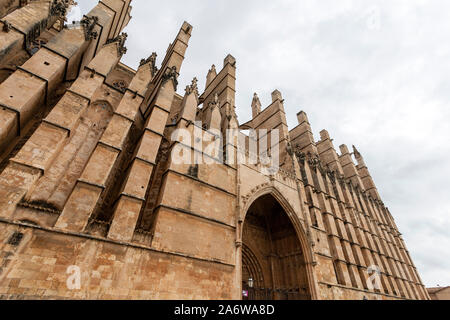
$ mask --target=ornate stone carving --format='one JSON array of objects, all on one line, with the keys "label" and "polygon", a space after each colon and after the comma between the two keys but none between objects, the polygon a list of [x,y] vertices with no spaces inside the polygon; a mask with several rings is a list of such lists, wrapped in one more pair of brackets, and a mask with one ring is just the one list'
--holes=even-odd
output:
[{"label": "ornate stone carving", "polygon": [[261,113],[261,107],[262,105],[258,96],[257,93],[254,93],[253,99],[252,102],[252,113],[253,119]]},{"label": "ornate stone carving", "polygon": [[216,107],[220,107],[220,103],[218,94],[216,93],[215,93],[213,101],[209,102],[209,104],[208,104],[211,109],[214,109]]},{"label": "ornate stone carving", "polygon": [[171,121],[172,125],[176,125],[178,121],[179,117],[178,113],[176,116],[175,114],[175,116],[171,118]]},{"label": "ornate stone carving", "polygon": [[28,208],[36,210],[38,210],[45,213],[58,215],[62,212],[56,206],[50,203],[43,201],[28,201],[22,200],[19,204],[20,207]]},{"label": "ornate stone carving", "polygon": [[127,33],[123,33],[119,35],[116,38],[108,40],[106,44],[117,43],[118,43],[118,55],[121,56],[127,53],[127,48],[125,47],[125,43],[128,37],[128,35]]},{"label": "ornate stone carving", "polygon": [[3,31],[7,33],[11,30],[12,26],[9,22],[5,21],[3,23]]},{"label": "ornate stone carving", "polygon": [[331,182],[334,184],[336,183],[336,172],[331,170],[327,164],[327,174]]},{"label": "ornate stone carving", "polygon": [[186,91],[186,95],[189,95],[193,93],[196,94],[197,98],[199,96],[198,87],[198,81],[196,77],[194,77],[190,86],[187,86],[185,90]]},{"label": "ornate stone carving", "polygon": [[158,69],[156,66],[156,60],[157,56],[156,52],[153,52],[150,57],[146,59],[142,59],[140,62],[140,67],[148,63],[152,64],[151,65],[151,68],[152,76],[154,76],[158,70]]},{"label": "ornate stone carving", "polygon": [[308,160],[308,163],[313,170],[317,171],[317,170],[321,164],[319,158],[315,155],[311,154],[313,153],[308,152],[307,156]]},{"label": "ornate stone carving", "polygon": [[121,92],[125,92],[127,87],[126,83],[122,80],[118,80],[113,82],[113,87],[121,91]]},{"label": "ornate stone carving", "polygon": [[67,12],[67,8],[74,3],[72,1],[64,0],[53,0],[51,7],[50,13],[52,16],[61,17],[61,18],[66,16]]},{"label": "ornate stone carving", "polygon": [[353,144],[353,152],[356,158],[362,158],[362,155],[361,154]]},{"label": "ornate stone carving", "polygon": [[300,163],[300,164],[304,165],[306,158],[306,154],[302,152],[300,146],[298,145],[296,145],[293,151],[297,158]]},{"label": "ornate stone carving", "polygon": [[198,179],[199,167],[198,163],[197,165],[193,165],[189,167],[188,174],[190,176],[194,178]]},{"label": "ornate stone carving", "polygon": [[83,26],[85,35],[85,40],[88,41],[95,39],[97,39],[98,35],[98,31],[94,31],[95,26],[98,22],[99,18],[95,16],[90,17],[84,16],[80,23]]},{"label": "ornate stone carving", "polygon": [[262,184],[257,186],[250,191],[247,195],[243,196],[241,196],[244,206],[246,205],[246,204],[254,194],[263,189],[271,186],[271,184],[269,183],[264,183]]},{"label": "ornate stone carving", "polygon": [[225,113],[226,117],[228,120],[228,121],[232,121],[231,120],[233,117],[233,112],[229,104],[228,103],[225,109]]},{"label": "ornate stone carving", "polygon": [[337,181],[340,185],[343,190],[347,189],[346,188],[346,184],[344,175],[337,173],[336,172],[336,177]]},{"label": "ornate stone carving", "polygon": [[293,156],[294,153],[291,142],[288,142],[287,145],[287,149],[286,147],[287,153],[291,156]]},{"label": "ornate stone carving", "polygon": [[175,90],[177,90],[178,82],[177,77],[178,79],[178,73],[175,65],[172,67],[167,69],[165,73],[162,78],[162,82],[163,84],[170,80],[172,80],[174,84]]}]

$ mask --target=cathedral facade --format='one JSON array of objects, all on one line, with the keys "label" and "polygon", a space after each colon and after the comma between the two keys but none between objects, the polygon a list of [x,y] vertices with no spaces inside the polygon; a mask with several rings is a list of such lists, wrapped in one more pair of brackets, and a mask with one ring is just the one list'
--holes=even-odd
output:
[{"label": "cathedral facade", "polygon": [[[65,17],[73,2],[68,0],[10,1],[0,3],[0,298],[5,299],[173,299],[390,300],[394,299],[425,300],[430,299],[392,216],[382,201],[361,153],[344,145],[337,152],[327,131],[323,130],[316,141],[305,112],[298,113],[298,126],[289,130],[282,95],[277,89],[272,94],[272,103],[264,109],[256,93],[251,104],[253,116],[249,123],[239,124],[235,110],[236,59],[227,54],[220,69],[212,66],[206,77],[206,88],[200,92],[195,78],[180,95],[178,78],[194,27],[185,21],[159,64],[156,53],[141,61],[139,68],[135,70],[121,63],[127,36],[122,31],[131,19],[131,0],[102,0],[79,22],[67,22]],[[270,148],[263,152],[263,140],[270,141]],[[263,161],[261,154],[274,161]]]}]

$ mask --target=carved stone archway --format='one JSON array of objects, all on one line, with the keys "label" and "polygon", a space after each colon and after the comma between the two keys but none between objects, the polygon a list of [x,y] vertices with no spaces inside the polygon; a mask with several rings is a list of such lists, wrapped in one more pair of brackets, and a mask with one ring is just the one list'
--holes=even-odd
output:
[{"label": "carved stone archway", "polygon": [[[313,266],[313,253],[302,224],[298,215],[282,194],[274,186],[266,185],[249,197],[241,217],[242,225],[240,238],[242,242],[242,271],[241,276],[243,292],[250,292],[250,298],[259,299],[302,300],[317,299],[317,294]],[[251,277],[254,283],[253,289],[248,287],[248,270],[252,270]],[[260,259],[249,259],[252,255]],[[258,265],[252,264],[253,261],[258,261]],[[253,274],[259,269],[260,274]],[[263,285],[259,282],[263,278]],[[252,248],[249,254],[248,248]]]}]

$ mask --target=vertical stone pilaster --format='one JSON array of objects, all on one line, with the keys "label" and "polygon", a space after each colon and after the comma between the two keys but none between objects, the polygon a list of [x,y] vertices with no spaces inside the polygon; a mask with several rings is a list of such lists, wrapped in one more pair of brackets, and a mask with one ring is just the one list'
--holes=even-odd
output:
[{"label": "vertical stone pilaster", "polygon": [[339,160],[339,157],[335,149],[333,144],[333,140],[331,139],[329,133],[325,130],[320,131],[321,139],[317,144],[316,143],[319,156],[323,164],[339,174],[342,175],[344,174],[341,164]]},{"label": "vertical stone pilaster", "polygon": [[[137,149],[137,153],[133,161],[120,195],[119,200],[114,210],[114,214],[108,237],[117,240],[131,240],[135,229],[137,220],[146,196],[147,190],[154,167],[157,154],[175,93],[177,81],[177,73],[173,72],[174,68],[180,68],[182,62],[179,58],[180,53],[184,54],[188,43],[182,43],[181,39],[188,40],[191,35],[185,36],[189,25],[185,23],[179,33],[173,49],[167,56],[165,61],[169,61],[169,66],[164,70],[161,85],[155,97],[152,108],[147,109],[150,113],[144,133]],[[68,204],[74,204],[63,212],[56,226],[63,229],[81,231],[85,229],[101,196],[105,191],[107,182],[111,179],[114,168],[119,158],[122,148],[117,146],[105,147],[109,145],[102,137],[82,176],[77,184],[76,188],[90,189],[91,197],[83,199],[84,195],[80,193],[74,192],[69,199]],[[148,86],[149,83],[141,79],[141,72],[148,71],[152,76],[154,65],[149,66],[151,61],[147,62],[142,67],[136,78],[132,82],[131,87],[135,86],[135,92],[145,92],[141,85]],[[139,107],[131,109],[136,113],[146,100],[136,96],[134,105]],[[96,63],[91,63],[88,69],[93,69]],[[125,96],[132,94],[128,91]],[[81,203],[81,210],[77,210]],[[91,180],[96,176],[97,180]],[[76,212],[81,211],[82,214]]]},{"label": "vertical stone pilaster", "polygon": [[[199,101],[205,106],[201,111],[201,121],[208,126],[210,125],[214,107],[218,107],[221,117],[220,125],[217,129],[221,130],[224,135],[226,129],[230,128],[230,122],[232,118],[236,119],[235,105],[236,79],[236,60],[232,55],[227,55],[224,60],[224,65],[222,70],[217,74],[215,66],[208,72],[206,88],[203,94],[199,97]],[[218,115],[214,116],[218,119]]]},{"label": "vertical stone pilaster", "polygon": [[[11,160],[12,164],[10,166],[17,168],[17,164],[40,170],[42,176],[47,170],[61,149],[70,133],[71,128],[75,125],[84,108],[85,108],[98,88],[102,85],[105,77],[86,70],[72,86],[54,109],[27,142],[15,157]],[[12,209],[8,211],[8,216],[13,212],[16,205],[27,192],[31,191],[32,186],[40,176],[38,177],[22,188],[21,193],[16,196],[15,201],[8,201],[8,207]],[[98,58],[103,60],[104,64],[117,64],[118,57],[112,61],[105,60],[101,54]],[[67,107],[72,110],[73,105],[79,113],[67,112]],[[30,64],[30,68],[35,68],[36,66]],[[66,115],[70,117],[58,117],[61,115]],[[38,54],[33,57],[40,58]],[[55,67],[55,71],[61,68]],[[22,101],[20,97],[16,101]],[[16,175],[22,175],[18,171]],[[47,67],[52,67],[52,63]],[[4,189],[1,184],[0,189]],[[79,103],[75,104],[78,99]],[[27,114],[24,110],[23,114]]]},{"label": "vertical stone pilaster", "polygon": [[[56,87],[64,80],[65,74],[72,61],[76,61],[76,57],[82,54],[85,47],[85,42],[84,35],[82,30],[72,29],[74,30],[65,30],[59,34],[48,43],[48,48],[41,49],[37,53],[0,85],[0,116],[4,121],[0,126],[0,149],[4,148],[16,137],[21,135],[22,131],[27,125],[32,117],[39,111],[39,108],[46,104],[47,98]],[[72,46],[67,47],[66,43],[68,37],[71,39]]]},{"label": "vertical stone pilaster", "polygon": [[342,168],[344,172],[345,178],[349,180],[353,183],[354,186],[357,186],[363,190],[364,190],[364,186],[361,179],[359,175],[356,167],[353,161],[350,153],[347,146],[345,145],[341,145],[340,148],[341,152],[341,156],[339,158]]},{"label": "vertical stone pilaster", "polygon": [[[147,122],[145,130],[138,147],[136,155],[132,163],[126,182],[125,182],[117,204],[114,210],[114,214],[110,230],[109,229],[108,238],[124,241],[131,241],[133,237],[141,210],[145,202],[151,177],[156,164],[156,158],[158,153],[169,114],[171,105],[171,101],[160,101],[158,98]],[[162,87],[160,93],[161,97],[175,94],[174,85],[172,81],[168,81]]]},{"label": "vertical stone pilaster", "polygon": [[290,132],[290,139],[293,146],[297,146],[302,152],[306,154],[310,153],[314,155],[318,155],[317,147],[314,141],[314,137],[312,131],[306,112],[300,111],[297,115],[299,125]]},{"label": "vertical stone pilaster", "polygon": [[52,26],[57,17],[51,15],[51,0],[46,1],[32,2],[27,5],[12,12],[0,20],[0,66],[15,56],[19,52],[24,49],[28,49],[33,40],[34,40],[39,36],[41,32]]},{"label": "vertical stone pilaster", "polygon": [[255,92],[254,95],[252,102],[252,115],[253,119],[257,117],[261,112],[261,106],[262,106],[258,96]]}]

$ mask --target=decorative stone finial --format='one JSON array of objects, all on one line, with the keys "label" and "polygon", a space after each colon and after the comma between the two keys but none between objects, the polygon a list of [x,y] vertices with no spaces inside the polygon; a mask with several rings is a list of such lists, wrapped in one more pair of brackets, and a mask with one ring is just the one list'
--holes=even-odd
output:
[{"label": "decorative stone finial", "polygon": [[186,87],[186,95],[189,95],[193,93],[199,96],[198,87],[198,80],[195,76],[192,81],[191,85]]},{"label": "decorative stone finial", "polygon": [[156,60],[157,56],[156,52],[153,52],[150,57],[146,59],[142,59],[140,62],[140,67],[148,63],[152,64],[151,65],[151,68],[152,76],[154,76],[158,70],[158,69],[156,66]]},{"label": "decorative stone finial", "polygon": [[219,106],[219,96],[217,92],[214,95],[214,100],[209,103],[210,106],[213,107]]},{"label": "decorative stone finial", "polygon": [[230,54],[228,54],[224,60],[224,67],[228,64],[229,64],[234,67],[236,66],[236,59]]},{"label": "decorative stone finial", "polygon": [[174,84],[175,90],[177,90],[178,82],[177,77],[178,79],[178,73],[175,65],[172,67],[167,69],[165,73],[162,78],[162,82],[163,84],[168,81],[171,80],[172,80]]},{"label": "decorative stone finial", "polygon": [[330,137],[330,136],[327,130],[322,130],[320,133],[321,141],[330,140],[331,140]]},{"label": "decorative stone finial", "polygon": [[72,5],[76,5],[76,3],[72,0],[53,0],[51,7],[50,14],[57,17],[61,18],[65,18],[67,13],[68,8]]},{"label": "decorative stone finial", "polygon": [[281,101],[283,101],[282,95],[280,91],[278,90],[276,90],[272,92],[272,101],[274,102],[278,100]]},{"label": "decorative stone finial", "polygon": [[340,146],[341,155],[345,155],[350,153],[349,152],[347,145],[344,144]]},{"label": "decorative stone finial", "polygon": [[96,24],[98,23],[99,19],[96,15],[91,17],[84,16],[80,23],[84,27],[85,39],[87,41],[94,40],[92,39],[97,39],[98,35],[98,32],[94,30]]},{"label": "decorative stone finial", "polygon": [[[365,162],[362,155],[361,154],[355,146],[353,144],[353,154],[355,158],[356,159],[359,166],[366,166]],[[379,198],[379,195],[378,196]]]},{"label": "decorative stone finial", "polygon": [[261,112],[261,103],[257,94],[258,93],[254,93],[253,99],[252,102],[252,112],[253,118],[256,118]]},{"label": "decorative stone finial", "polygon": [[216,107],[220,107],[219,97],[217,93],[215,93],[213,101],[209,102],[209,108],[210,106],[213,110]]},{"label": "decorative stone finial", "polygon": [[123,33],[119,35],[116,38],[108,40],[106,44],[117,43],[118,45],[118,52],[119,56],[126,54],[127,50],[126,46],[125,48],[125,43],[128,37],[128,35],[127,33]]},{"label": "decorative stone finial", "polygon": [[361,158],[362,156],[355,146],[353,144],[352,148],[353,146],[353,152],[356,158]]}]

